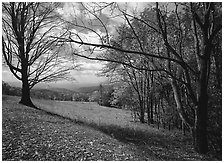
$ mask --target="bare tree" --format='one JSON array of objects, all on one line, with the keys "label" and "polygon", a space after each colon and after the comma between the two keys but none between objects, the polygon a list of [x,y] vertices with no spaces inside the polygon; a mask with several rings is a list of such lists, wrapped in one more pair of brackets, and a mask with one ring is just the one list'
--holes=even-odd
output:
[{"label": "bare tree", "polygon": [[64,51],[63,47],[63,43],[59,42],[59,40],[51,37],[52,35],[61,37],[65,35],[65,33],[61,32],[59,26],[59,22],[57,18],[55,10],[60,4],[56,3],[37,3],[29,2],[31,3],[21,2],[17,3],[12,2],[8,3],[2,3],[3,10],[2,19],[3,24],[2,43],[2,50],[5,61],[13,75],[19,80],[22,81],[22,95],[20,103],[25,105],[34,107],[34,106],[30,98],[30,91],[37,83],[42,82],[48,82],[66,78],[70,70],[75,68],[76,66],[69,66],[68,61],[63,56],[62,52]]},{"label": "bare tree", "polygon": [[[199,153],[205,153],[208,151],[207,134],[206,127],[207,129],[208,99],[208,85],[212,52],[212,48],[214,39],[221,30],[221,8],[219,3],[183,3],[181,4],[173,3],[172,11],[169,11],[168,3],[163,6],[156,3],[151,9],[152,12],[144,17],[129,14],[126,9],[122,9],[115,3],[109,4],[101,3],[92,8],[82,3],[82,9],[86,11],[90,18],[90,23],[86,23],[83,19],[79,21],[77,16],[73,21],[66,21],[74,30],[70,30],[69,37],[62,39],[63,41],[78,44],[84,48],[85,53],[82,55],[74,50],[74,55],[79,56],[93,60],[107,61],[114,62],[129,66],[140,70],[147,68],[136,66],[118,58],[106,58],[102,55],[98,57],[86,55],[98,51],[103,51],[105,49],[109,49],[132,55],[138,55],[150,58],[162,64],[150,64],[152,65],[148,71],[162,71],[166,73],[166,77],[170,80],[180,118],[189,126],[192,132],[195,148]],[[115,41],[110,37],[109,27],[102,19],[101,13],[106,8],[110,8],[112,13],[116,10],[120,13],[119,16],[123,16],[123,20],[125,20],[126,24],[133,33],[131,40],[135,40],[135,44],[122,44],[124,40],[119,41]],[[144,49],[142,38],[138,33],[138,29],[133,24],[134,20],[140,23],[150,29],[151,33],[144,33],[149,35],[153,32],[157,34],[158,38],[162,40],[159,44],[157,52],[148,51],[148,49]],[[84,38],[80,33],[88,31],[92,33],[99,38],[99,42],[93,42]],[[183,88],[185,96],[190,102],[193,107],[187,108],[183,107],[181,92]],[[189,43],[189,37],[194,38]],[[186,111],[191,112],[191,115],[187,114]],[[93,21],[99,23],[94,25]],[[190,45],[194,42],[194,46]],[[185,19],[183,15],[187,16]]]},{"label": "bare tree", "polygon": [[[176,7],[176,17],[178,26],[179,40],[179,48],[175,48],[170,42],[167,24],[169,23],[166,19],[167,15],[162,14],[161,10],[159,9],[159,5],[157,2],[156,7],[158,24],[163,38],[164,43],[168,51],[176,58],[180,61],[180,67],[177,72],[176,77],[182,80],[186,89],[186,94],[187,98],[191,99],[194,105],[193,114],[194,119],[192,121],[186,113],[185,109],[181,101],[180,88],[177,80],[171,78],[171,83],[177,107],[179,111],[180,116],[185,123],[189,126],[192,132],[194,146],[196,150],[201,153],[207,153],[208,151],[207,133],[208,101],[208,85],[210,69],[213,42],[214,38],[218,33],[221,29],[221,25],[219,7],[220,4],[210,3],[190,3],[190,7],[187,8],[190,9],[192,21],[194,41],[194,49],[195,53],[188,52],[188,56],[189,55],[195,54],[197,69],[196,71],[192,70],[189,63],[184,56],[183,47],[182,43],[184,39],[181,25],[180,16],[178,13]],[[193,87],[194,83],[196,85],[196,89],[194,91]],[[168,60],[170,66],[172,63]],[[196,80],[196,83],[193,82]]]}]

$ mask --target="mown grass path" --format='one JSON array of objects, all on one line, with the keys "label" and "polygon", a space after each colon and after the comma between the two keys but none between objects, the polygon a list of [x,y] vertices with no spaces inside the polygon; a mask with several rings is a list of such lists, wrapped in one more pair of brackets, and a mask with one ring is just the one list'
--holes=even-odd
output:
[{"label": "mown grass path", "polygon": [[[137,124],[129,121],[129,115],[123,111],[115,109],[115,111],[109,109],[104,112],[101,109],[108,109],[99,107],[97,111],[97,106],[83,103],[62,102],[58,102],[43,100],[34,100],[36,105],[42,109],[65,117],[49,114],[44,111],[31,108],[18,104],[19,97],[3,96],[2,111],[2,160],[68,160],[118,160],[122,161],[127,160],[181,160],[209,160],[209,158],[196,154],[190,146],[188,139],[181,138],[177,139],[177,135],[165,132],[165,131],[152,128],[150,129],[144,125]],[[97,115],[101,116],[100,122]],[[107,117],[114,117],[110,119]]]}]

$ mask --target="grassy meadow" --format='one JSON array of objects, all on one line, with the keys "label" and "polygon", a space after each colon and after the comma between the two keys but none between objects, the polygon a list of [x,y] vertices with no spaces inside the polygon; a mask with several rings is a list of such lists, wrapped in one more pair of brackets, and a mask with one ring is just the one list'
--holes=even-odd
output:
[{"label": "grassy meadow", "polygon": [[[64,137],[66,134],[71,135],[71,133],[67,133],[75,130],[70,128],[72,126],[77,126],[76,128],[81,126],[86,130],[84,133],[92,131],[88,136],[92,143],[96,138],[93,133],[98,134],[100,133],[106,135],[107,142],[116,141],[120,142],[120,146],[127,148],[125,152],[132,152],[132,159],[127,160],[170,160],[177,160],[181,161],[186,160],[192,160],[196,161],[205,160],[218,160],[211,155],[206,156],[195,153],[192,147],[191,140],[189,134],[185,136],[180,133],[182,132],[172,132],[162,129],[158,129],[148,125],[137,122],[133,122],[130,111],[100,106],[96,103],[86,102],[58,101],[45,100],[41,99],[33,99],[34,104],[41,110],[38,110],[31,108],[24,110],[23,109],[28,107],[18,104],[19,97],[3,96],[3,116],[7,115],[6,119],[3,118],[3,125],[12,125],[7,122],[14,122],[10,115],[14,115],[14,119],[21,121],[21,117],[15,116],[14,112],[20,113],[17,108],[22,109],[22,114],[28,114],[27,110],[33,110],[32,119],[36,116],[41,117],[37,111],[42,111],[42,114],[46,122],[46,115],[52,118],[59,118],[66,126],[60,127],[54,126],[58,131],[63,130]],[[3,128],[3,140],[5,139],[4,134],[8,132],[7,128]],[[95,158],[89,160],[109,160],[105,157],[99,159]],[[30,125],[37,122],[31,120],[23,124],[30,123]],[[86,137],[81,136],[77,140],[81,139],[85,142]],[[79,160],[69,158],[64,160]],[[48,123],[42,127],[48,127]],[[118,158],[118,160],[125,160],[122,158]],[[110,160],[115,160],[112,156]],[[83,148],[87,148],[84,144]],[[47,128],[43,131],[49,130]],[[59,120],[55,120],[57,123]],[[70,127],[67,127],[68,123]],[[53,131],[52,135],[55,135]],[[109,135],[110,139],[107,139]],[[60,160],[59,158],[54,160]]]},{"label": "grassy meadow", "polygon": [[84,102],[62,101],[53,101],[49,100],[35,99],[34,104],[39,108],[43,110],[48,111],[52,113],[58,114],[64,117],[72,119],[81,122],[91,125],[92,124],[94,124],[98,126],[112,126],[110,125],[118,126],[122,128],[129,128],[135,130],[140,130],[142,131],[150,129],[149,131],[154,132],[154,133],[159,131],[160,133],[160,130],[151,127],[146,124],[142,124],[138,122],[134,123],[131,115],[131,111],[129,110],[125,110],[114,108],[109,107],[101,106],[94,102]]}]

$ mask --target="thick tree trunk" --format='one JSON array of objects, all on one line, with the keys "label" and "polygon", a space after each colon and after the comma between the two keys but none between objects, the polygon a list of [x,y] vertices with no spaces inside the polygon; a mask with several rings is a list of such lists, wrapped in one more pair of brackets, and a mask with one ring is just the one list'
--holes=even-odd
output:
[{"label": "thick tree trunk", "polygon": [[[198,69],[200,74],[198,84],[199,88],[197,93],[198,97],[196,106],[195,125],[192,131],[194,142],[195,150],[200,153],[204,154],[208,152],[207,128],[208,106],[208,91],[207,93],[210,68],[210,63],[211,51],[213,46],[212,41],[213,43],[214,38],[221,29],[221,24],[218,24],[215,28],[215,24],[213,19],[210,18],[214,16],[212,12],[214,11],[214,3],[205,3],[205,8],[204,15],[202,15],[204,20],[204,23],[202,23],[200,18],[196,11],[194,9],[193,3],[191,3],[191,6],[193,18],[194,40],[198,43],[194,45],[197,50],[196,57],[197,57]],[[199,37],[197,32],[196,23],[197,22],[198,23],[200,28],[202,32],[202,45],[199,45]]]},{"label": "thick tree trunk", "polygon": [[24,105],[36,108],[34,104],[32,102],[30,96],[30,90],[28,80],[27,70],[28,66],[27,67],[27,62],[23,62],[22,67],[23,72],[22,73],[22,94],[21,99],[19,103],[23,104]]},{"label": "thick tree trunk", "polygon": [[200,73],[199,86],[198,99],[198,103],[196,109],[195,128],[195,133],[194,137],[195,145],[195,150],[200,153],[202,153],[204,154],[208,152],[208,148],[207,131],[208,103],[208,95],[207,91],[208,83],[208,75],[209,71],[208,70],[209,64],[210,50],[211,50],[210,46],[205,46],[204,55],[204,57],[200,57]]},{"label": "thick tree trunk", "polygon": [[194,141],[195,142],[194,146],[196,151],[200,153],[204,154],[208,152],[208,148],[207,133],[207,107],[208,99],[207,94],[205,94],[200,97],[198,105],[195,126],[195,135],[193,135]]},{"label": "thick tree trunk", "polygon": [[30,91],[29,87],[28,82],[27,80],[23,80],[22,83],[22,94],[20,102],[21,104],[32,107],[36,107],[35,106],[32,102],[30,96]]},{"label": "thick tree trunk", "polygon": [[[197,104],[195,115],[195,119],[193,123],[190,121],[188,117],[185,113],[182,107],[182,105],[180,99],[179,89],[176,87],[178,87],[174,79],[173,81],[171,82],[174,93],[175,100],[177,105],[177,109],[180,117],[184,123],[188,125],[191,129],[193,141],[193,144],[196,151],[203,154],[208,152],[207,130],[207,121],[208,99],[207,90],[206,81],[200,80],[201,83],[199,84],[201,85],[200,89],[200,93],[198,101],[198,106]],[[203,78],[202,76],[201,79]]]}]

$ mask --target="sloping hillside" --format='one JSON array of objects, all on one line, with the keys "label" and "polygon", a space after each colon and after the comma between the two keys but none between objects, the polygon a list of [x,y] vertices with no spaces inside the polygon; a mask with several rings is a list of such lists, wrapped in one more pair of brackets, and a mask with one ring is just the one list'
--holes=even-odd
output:
[{"label": "sloping hillside", "polygon": [[34,99],[34,103],[42,110],[38,110],[23,106],[18,104],[19,98],[8,96],[3,96],[3,125],[2,130],[3,138],[2,160],[121,160],[177,160],[181,161],[186,160],[214,160],[214,158],[205,157],[194,152],[190,143],[189,137],[184,137],[178,133],[172,133],[165,130],[158,130],[147,125],[131,122],[130,114],[126,111],[105,107],[101,107],[94,103],[82,103],[39,100]]},{"label": "sloping hillside", "polygon": [[46,112],[21,105],[17,103],[18,99],[17,97],[3,96],[3,106],[2,111],[3,115],[2,124],[2,160],[13,160],[17,161],[22,160],[37,160],[48,161],[52,160],[63,161],[61,160],[67,161],[71,160],[75,161],[88,160],[139,160],[156,160],[156,158],[145,157],[140,153],[139,153],[133,144],[126,144],[115,139],[102,132],[96,130],[83,124],[78,123],[55,115],[47,114]]}]

